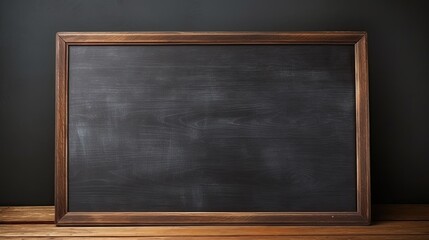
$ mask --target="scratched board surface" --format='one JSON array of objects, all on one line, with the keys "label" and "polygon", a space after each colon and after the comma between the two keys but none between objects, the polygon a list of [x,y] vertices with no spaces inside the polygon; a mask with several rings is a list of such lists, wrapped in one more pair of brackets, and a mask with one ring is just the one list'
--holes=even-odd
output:
[{"label": "scratched board surface", "polygon": [[305,211],[356,211],[355,107],[354,48],[350,45],[165,45],[161,46],[71,46],[69,50],[69,192],[68,197],[69,211]]}]

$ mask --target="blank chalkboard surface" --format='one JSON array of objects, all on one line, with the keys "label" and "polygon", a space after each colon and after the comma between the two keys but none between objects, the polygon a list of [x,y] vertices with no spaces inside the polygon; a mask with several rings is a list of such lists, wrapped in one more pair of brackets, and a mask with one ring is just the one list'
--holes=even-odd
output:
[{"label": "blank chalkboard surface", "polygon": [[359,212],[356,151],[356,91],[355,46],[343,44],[169,44],[146,45],[72,45],[68,47],[68,120],[67,211],[72,212],[324,212]]}]

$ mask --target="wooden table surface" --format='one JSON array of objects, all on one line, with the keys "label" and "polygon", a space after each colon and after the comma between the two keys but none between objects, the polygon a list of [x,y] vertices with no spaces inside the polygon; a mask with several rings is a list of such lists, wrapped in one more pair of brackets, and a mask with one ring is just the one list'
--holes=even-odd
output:
[{"label": "wooden table surface", "polygon": [[212,240],[223,239],[296,239],[303,240],[330,239],[367,240],[380,239],[429,239],[429,205],[375,205],[373,209],[373,224],[369,226],[185,226],[111,227],[56,227],[53,221],[54,217],[54,210],[53,206],[0,207],[0,239],[115,239],[119,238],[134,239],[208,239]]}]

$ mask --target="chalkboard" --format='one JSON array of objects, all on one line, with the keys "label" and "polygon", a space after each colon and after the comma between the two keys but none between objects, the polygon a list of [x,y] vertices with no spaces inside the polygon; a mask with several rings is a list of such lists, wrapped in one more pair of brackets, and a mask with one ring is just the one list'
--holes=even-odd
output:
[{"label": "chalkboard", "polygon": [[[65,189],[66,213],[87,215],[83,219],[62,217],[65,224],[136,224],[289,223],[301,222],[328,223],[368,223],[370,211],[362,208],[362,199],[369,199],[369,190],[360,189],[363,183],[367,189],[369,184],[361,176],[363,169],[359,158],[359,132],[358,103],[363,96],[357,89],[357,78],[362,67],[356,60],[356,44],[313,42],[278,43],[270,41],[254,42],[252,36],[241,43],[216,41],[216,34],[209,34],[208,43],[185,42],[180,38],[167,44],[113,42],[109,44],[67,44],[65,61],[67,106],[65,136],[66,160],[64,164],[67,178]],[[95,214],[128,217],[128,222],[110,217],[108,222],[90,217]],[[291,213],[305,218],[293,220]],[[86,33],[77,36],[89,37],[98,36]],[[360,42],[366,35],[355,34]],[[59,38],[77,37],[68,33]],[[236,214],[235,218],[224,218],[229,214]],[[172,36],[194,36],[181,33]],[[263,219],[252,218],[263,213]]]}]

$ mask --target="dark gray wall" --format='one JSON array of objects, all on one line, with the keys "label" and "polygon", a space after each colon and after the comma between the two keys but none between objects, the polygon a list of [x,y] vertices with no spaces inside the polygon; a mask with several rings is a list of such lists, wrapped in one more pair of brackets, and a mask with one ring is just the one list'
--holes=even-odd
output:
[{"label": "dark gray wall", "polygon": [[0,205],[53,205],[54,169],[54,100],[55,33],[59,31],[212,31],[217,30],[244,31],[366,30],[369,35],[371,130],[371,148],[373,201],[377,203],[429,203],[429,146],[429,79],[429,17],[425,1],[351,1],[335,0],[254,1],[250,0],[186,1],[75,1],[42,0],[36,1],[9,0],[0,2],[0,176]]}]

